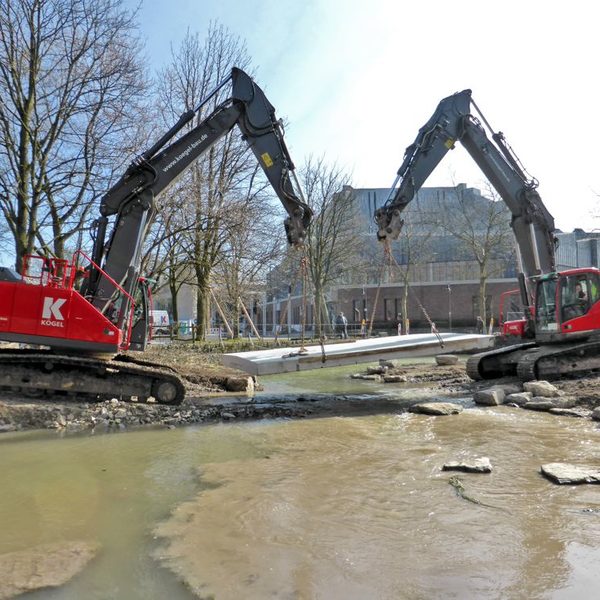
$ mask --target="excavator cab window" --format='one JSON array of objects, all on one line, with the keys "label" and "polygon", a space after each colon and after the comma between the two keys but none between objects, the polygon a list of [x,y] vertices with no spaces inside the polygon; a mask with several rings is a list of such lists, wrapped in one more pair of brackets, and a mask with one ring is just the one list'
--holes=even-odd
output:
[{"label": "excavator cab window", "polygon": [[[563,322],[579,317],[587,313],[591,305],[592,287],[590,278],[591,274],[577,274],[579,275],[563,276],[561,279],[561,318]],[[593,295],[597,295],[596,291]]]},{"label": "excavator cab window", "polygon": [[152,298],[148,280],[140,278],[134,297],[134,307],[130,349],[135,350],[144,350],[150,338],[150,320],[149,316],[152,303]]},{"label": "excavator cab window", "polygon": [[536,308],[535,312],[536,326],[536,331],[545,332],[554,332],[558,331],[558,326],[556,306],[556,300],[557,280],[554,278],[542,280],[538,284],[536,295]]}]

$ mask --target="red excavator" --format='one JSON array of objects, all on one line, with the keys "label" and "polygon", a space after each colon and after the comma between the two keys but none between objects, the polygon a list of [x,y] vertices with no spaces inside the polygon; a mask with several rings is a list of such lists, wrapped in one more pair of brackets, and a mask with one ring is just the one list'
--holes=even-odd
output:
[{"label": "red excavator", "polygon": [[[283,138],[283,128],[265,94],[245,72],[234,67],[229,78],[222,82],[194,109],[183,114],[175,125],[132,163],[121,178],[103,197],[100,204],[100,217],[96,220],[92,255],[88,256],[79,249],[70,260],[26,255],[20,274],[8,268],[0,268],[0,340],[39,348],[3,349],[0,353],[0,387],[29,395],[67,395],[92,399],[113,398],[145,400],[152,398],[161,403],[179,404],[184,396],[184,384],[174,371],[121,354],[125,350],[143,351],[148,343],[150,330],[150,298],[148,286],[140,272],[142,246],[155,213],[155,200],[199,157],[237,125],[289,215],[284,222],[289,244],[301,245],[313,212],[294,189],[294,167]],[[195,126],[189,125],[203,107],[230,81],[232,95]],[[107,234],[112,219],[112,230]]]},{"label": "red excavator", "polygon": [[475,161],[512,213],[511,225],[518,245],[519,278],[522,318],[511,322],[511,333],[521,338],[521,342],[474,355],[467,361],[467,372],[473,379],[487,379],[516,374],[523,380],[551,379],[600,367],[600,271],[594,267],[556,271],[555,254],[556,241],[554,221],[537,192],[538,182],[528,174],[500,131],[495,133],[472,99],[471,90],[465,90],[441,100],[433,115],[420,130],[414,143],[408,147],[387,201],[375,214],[379,240],[397,239],[403,226],[401,213],[448,151],[459,141]]}]

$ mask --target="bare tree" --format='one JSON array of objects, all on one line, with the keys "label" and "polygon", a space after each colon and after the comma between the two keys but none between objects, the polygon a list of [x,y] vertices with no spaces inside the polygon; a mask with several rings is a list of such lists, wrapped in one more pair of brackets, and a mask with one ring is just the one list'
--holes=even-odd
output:
[{"label": "bare tree", "polygon": [[63,257],[67,240],[82,228],[88,217],[92,203],[108,185],[115,169],[119,170],[134,148],[139,120],[136,110],[145,81],[138,57],[140,48],[135,28],[135,14],[124,8],[119,0],[0,0],[0,139],[0,206],[14,240],[16,268],[21,269],[22,256],[40,247],[43,252]]},{"label": "bare tree", "polygon": [[157,211],[161,217],[154,222],[151,231],[146,240],[142,262],[142,271],[146,273],[151,281],[151,288],[154,294],[167,286],[169,291],[172,316],[174,324],[179,322],[178,296],[184,284],[193,285],[193,278],[186,252],[182,250],[181,239],[190,233],[193,228],[192,224],[183,219],[180,204],[180,197],[183,191],[176,185],[157,199]]},{"label": "bare tree", "polygon": [[409,314],[408,310],[410,285],[414,278],[415,271],[417,267],[431,260],[433,256],[433,250],[431,244],[431,237],[434,231],[430,218],[420,210],[418,192],[413,205],[404,214],[404,223],[400,239],[392,243],[390,249],[394,256],[397,269],[392,265],[392,274],[398,272],[403,288],[401,307],[403,331],[409,332]]},{"label": "bare tree", "polygon": [[509,226],[510,214],[506,206],[488,182],[486,186],[487,197],[480,197],[466,193],[464,184],[456,186],[456,202],[451,204],[446,200],[440,200],[439,214],[444,216],[438,222],[439,226],[456,238],[460,243],[466,257],[475,260],[478,266],[479,276],[478,310],[485,323],[487,319],[486,294],[487,281],[491,276],[498,275],[504,269],[514,250],[514,237]]},{"label": "bare tree", "polygon": [[323,157],[317,159],[310,157],[302,170],[301,177],[306,200],[316,214],[308,231],[305,244],[309,271],[314,293],[315,321],[318,336],[322,336],[330,321],[325,299],[325,293],[327,286],[342,278],[346,269],[351,269],[360,241],[356,233],[355,218],[356,202],[349,183],[349,177],[337,165],[327,165]]},{"label": "bare tree", "polygon": [[[182,221],[190,225],[187,236],[180,240],[180,249],[186,253],[185,261],[189,263],[197,290],[197,307],[198,337],[203,338],[208,324],[210,301],[211,278],[215,266],[222,257],[223,250],[227,243],[227,226],[231,204],[236,198],[247,193],[248,186],[255,180],[255,163],[248,151],[247,146],[234,130],[214,145],[187,172],[179,199]],[[233,65],[245,69],[249,63],[245,45],[223,27],[211,24],[204,42],[197,34],[188,33],[178,50],[172,52],[172,63],[161,75],[160,97],[172,117],[185,110],[196,108],[205,96],[230,74]],[[222,90],[198,112],[197,119],[189,126],[194,126],[226,98],[227,90]]]},{"label": "bare tree", "polygon": [[282,228],[274,222],[273,215],[279,210],[273,210],[272,201],[267,193],[250,182],[246,195],[231,203],[228,209],[227,223],[225,225],[226,241],[222,248],[222,258],[216,266],[216,279],[220,283],[225,295],[225,305],[229,307],[229,317],[235,331],[239,333],[239,317],[241,309],[240,302],[244,303],[245,307],[251,306],[259,293],[265,290],[265,275],[285,255],[285,242]]}]

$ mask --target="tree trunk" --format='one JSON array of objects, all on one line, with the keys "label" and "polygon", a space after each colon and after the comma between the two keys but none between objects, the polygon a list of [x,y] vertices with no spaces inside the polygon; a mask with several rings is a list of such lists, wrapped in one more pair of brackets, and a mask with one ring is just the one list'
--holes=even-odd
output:
[{"label": "tree trunk", "polygon": [[323,337],[326,333],[331,331],[331,325],[329,321],[329,316],[322,286],[316,282],[314,285],[314,295],[315,309],[314,314],[316,331],[319,338]]},{"label": "tree trunk", "polygon": [[179,287],[176,280],[170,277],[169,278],[169,288],[171,299],[171,307],[172,311],[173,323],[176,324],[179,322],[178,303],[178,295]]},{"label": "tree trunk", "polygon": [[201,341],[206,339],[207,328],[207,324],[209,320],[210,308],[210,292],[208,286],[202,287],[199,284],[196,302],[196,340]]},{"label": "tree trunk", "polygon": [[[235,337],[239,338],[241,336],[240,323],[240,311],[241,311],[240,307],[239,296],[235,296],[233,304],[233,313],[232,317],[233,323],[232,322]],[[248,322],[247,326],[250,327],[250,325]],[[237,290],[237,287],[234,288]]]},{"label": "tree trunk", "polygon": [[402,298],[402,330],[403,334],[409,333],[408,303],[409,289],[408,282],[405,281],[404,284]]},{"label": "tree trunk", "polygon": [[480,315],[483,321],[485,326],[487,327],[487,321],[486,298],[486,293],[487,275],[481,272],[479,282],[479,309]]}]

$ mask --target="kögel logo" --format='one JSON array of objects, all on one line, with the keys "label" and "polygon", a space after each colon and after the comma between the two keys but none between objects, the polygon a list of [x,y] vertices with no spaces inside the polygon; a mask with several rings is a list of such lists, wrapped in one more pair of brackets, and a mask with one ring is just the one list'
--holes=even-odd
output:
[{"label": "k\u00f6gel logo", "polygon": [[51,297],[45,297],[43,307],[41,324],[43,325],[57,327],[64,327],[64,317],[61,312],[61,308],[66,301],[66,299],[55,299]]}]

